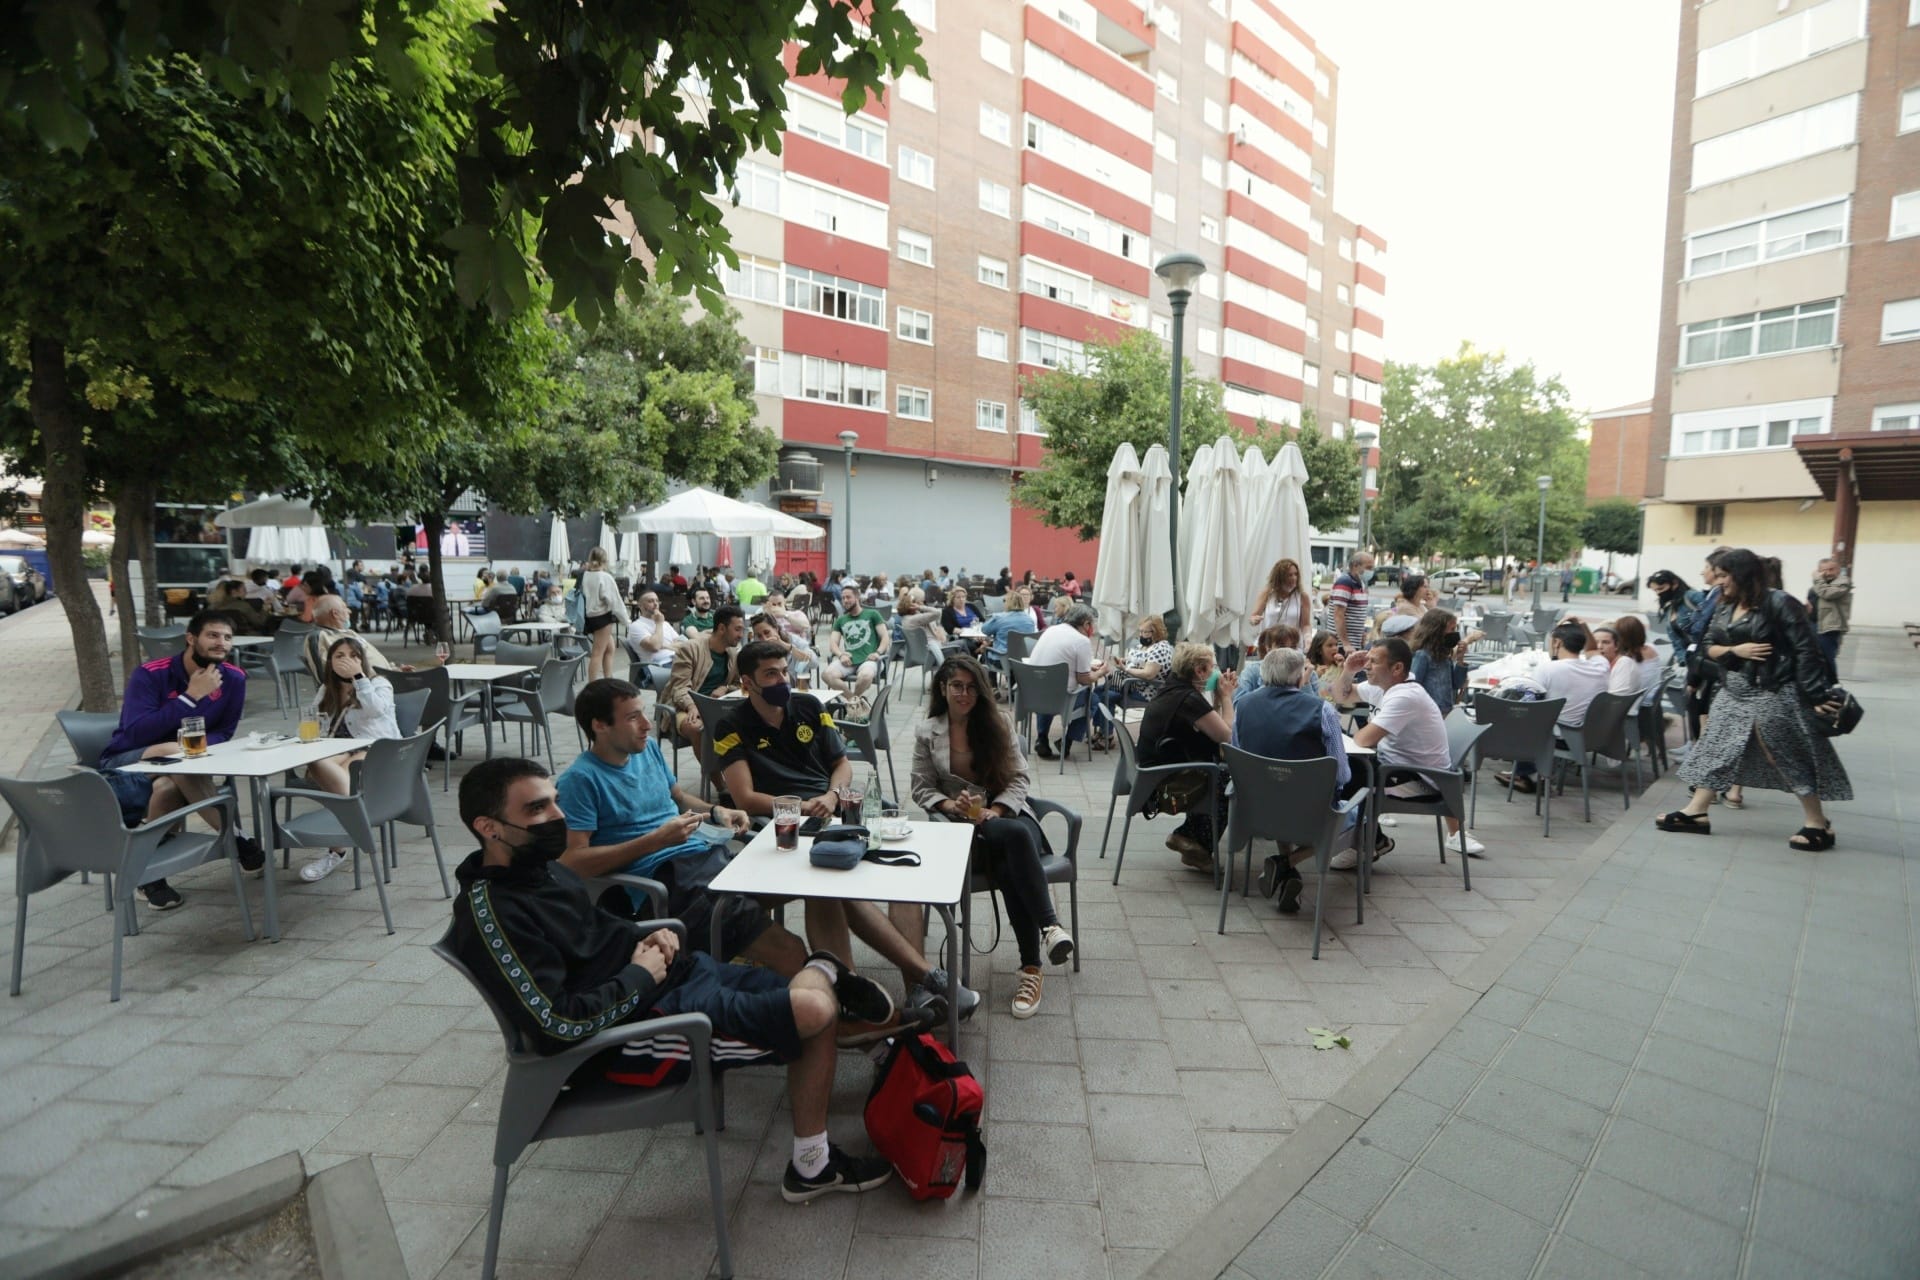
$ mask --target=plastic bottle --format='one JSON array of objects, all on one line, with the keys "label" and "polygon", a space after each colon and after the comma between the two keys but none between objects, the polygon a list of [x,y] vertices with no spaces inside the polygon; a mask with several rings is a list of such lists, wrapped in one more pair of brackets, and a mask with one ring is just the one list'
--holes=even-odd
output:
[{"label": "plastic bottle", "polygon": [[882,842],[878,829],[882,807],[882,803],[877,771],[873,772],[862,800],[860,815],[860,823],[868,830],[867,840],[869,848],[877,848]]}]

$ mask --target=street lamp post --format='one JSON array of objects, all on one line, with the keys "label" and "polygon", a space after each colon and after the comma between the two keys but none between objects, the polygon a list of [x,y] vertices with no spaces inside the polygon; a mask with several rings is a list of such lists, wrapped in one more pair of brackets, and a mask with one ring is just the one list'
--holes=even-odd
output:
[{"label": "street lamp post", "polygon": [[1173,481],[1170,487],[1169,524],[1172,565],[1173,604],[1165,619],[1169,635],[1177,640],[1180,635],[1179,512],[1180,486],[1183,478],[1180,435],[1183,387],[1183,339],[1184,317],[1193,285],[1206,270],[1206,263],[1197,255],[1186,252],[1175,252],[1164,257],[1154,269],[1166,287],[1172,315],[1172,365],[1169,440]]},{"label": "street lamp post", "polygon": [[1544,557],[1544,531],[1547,495],[1552,483],[1551,476],[1542,475],[1536,478],[1540,496],[1539,512],[1534,580],[1533,609],[1538,612],[1542,605],[1542,580],[1545,572]]},{"label": "street lamp post", "polygon": [[840,568],[850,574],[852,570],[851,517],[851,480],[854,450],[859,438],[858,433],[850,429],[838,432],[838,438],[843,446],[845,462],[845,476],[843,524],[843,561]]},{"label": "street lamp post", "polygon": [[1369,511],[1367,477],[1370,454],[1377,435],[1370,429],[1363,427],[1355,431],[1354,438],[1359,445],[1360,465],[1360,492],[1357,530],[1358,538],[1358,550],[1365,551],[1369,545]]}]

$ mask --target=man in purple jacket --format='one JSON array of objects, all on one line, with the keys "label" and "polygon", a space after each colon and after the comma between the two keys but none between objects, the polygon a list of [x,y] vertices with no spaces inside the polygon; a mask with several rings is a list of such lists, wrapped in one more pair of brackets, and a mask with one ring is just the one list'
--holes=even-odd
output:
[{"label": "man in purple jacket", "polygon": [[[237,729],[244,705],[246,676],[240,668],[225,661],[232,645],[232,624],[225,614],[203,610],[189,619],[183,652],[170,658],[147,661],[132,671],[126,688],[119,724],[98,764],[120,801],[124,823],[133,827],[213,794],[212,779],[194,776],[162,777],[125,771],[119,767],[139,760],[180,755],[179,730],[184,718],[203,718],[209,746],[229,741]],[[140,886],[151,909],[163,911],[180,906],[184,898],[163,879]],[[255,840],[243,835],[236,838],[242,868],[254,876],[264,868],[264,852]],[[201,815],[218,830],[221,815],[211,809]]]}]

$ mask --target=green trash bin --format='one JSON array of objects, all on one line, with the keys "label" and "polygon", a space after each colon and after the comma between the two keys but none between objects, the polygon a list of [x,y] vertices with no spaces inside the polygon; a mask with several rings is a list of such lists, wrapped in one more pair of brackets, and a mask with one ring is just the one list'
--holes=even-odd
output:
[{"label": "green trash bin", "polygon": [[1575,580],[1575,591],[1584,594],[1591,594],[1598,590],[1600,575],[1598,570],[1588,567],[1581,567],[1576,571]]}]

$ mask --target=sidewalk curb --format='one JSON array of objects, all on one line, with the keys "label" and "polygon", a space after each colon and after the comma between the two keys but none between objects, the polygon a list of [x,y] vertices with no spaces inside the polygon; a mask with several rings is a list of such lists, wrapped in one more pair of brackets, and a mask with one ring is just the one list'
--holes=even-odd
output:
[{"label": "sidewalk curb", "polygon": [[369,1155],[363,1155],[318,1173],[307,1186],[307,1206],[319,1265],[325,1280],[409,1280],[406,1265]]},{"label": "sidewalk curb", "polygon": [[[1251,1242],[1364,1124],[1621,846],[1639,824],[1624,814],[1587,846],[1540,896],[1416,1018],[1404,1028],[1330,1098],[1144,1272],[1141,1280],[1216,1280],[1229,1270]],[[1643,803],[1657,806],[1683,791],[1674,771],[1642,793]]]}]

